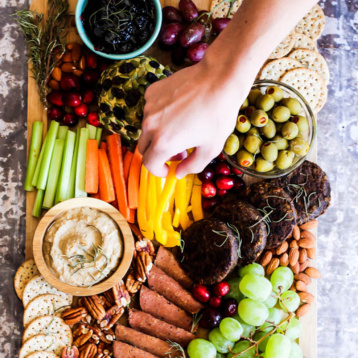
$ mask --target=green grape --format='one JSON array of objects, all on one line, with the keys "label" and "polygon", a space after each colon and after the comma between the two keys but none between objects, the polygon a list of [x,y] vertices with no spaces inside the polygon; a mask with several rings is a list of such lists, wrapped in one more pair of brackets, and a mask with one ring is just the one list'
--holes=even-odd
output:
[{"label": "green grape", "polygon": [[238,321],[241,325],[243,329],[243,331],[241,335],[244,337],[249,337],[251,333],[253,333],[255,331],[255,327],[251,325],[249,325],[242,320],[238,314],[236,314],[231,318],[233,318]]},{"label": "green grape", "polygon": [[281,266],[276,269],[272,274],[270,279],[272,286],[272,290],[277,293],[282,293],[286,291],[290,288],[292,284],[294,279],[292,270],[288,267]]},{"label": "green grape", "polygon": [[219,326],[220,331],[223,336],[230,341],[235,342],[239,340],[243,331],[243,329],[241,325],[238,321],[233,318],[227,317],[222,320]]},{"label": "green grape", "polygon": [[[240,353],[244,351],[250,347],[250,342],[244,340],[235,344],[235,345],[232,350],[233,353],[229,353],[227,356],[227,358],[231,358],[235,356],[235,354]],[[242,358],[253,358],[255,355],[256,353],[254,345],[253,347],[243,354],[238,357]]]},{"label": "green grape", "polygon": [[261,276],[265,276],[265,271],[263,267],[260,264],[255,263],[239,268],[238,272],[240,277],[244,277],[247,274],[256,274]]},{"label": "green grape", "polygon": [[231,341],[226,339],[221,333],[219,328],[215,328],[210,332],[208,337],[210,342],[215,346],[216,350],[220,353],[228,353],[230,348],[231,349],[232,349],[235,343]]},{"label": "green grape", "polygon": [[280,306],[286,313],[288,309],[289,312],[294,312],[296,311],[300,304],[300,298],[298,294],[296,292],[292,291],[287,291],[281,294],[281,300],[279,303]]},{"label": "green grape", "polygon": [[240,318],[245,322],[250,325],[257,326],[261,326],[265,321],[268,317],[269,313],[268,308],[263,304],[259,302],[252,299],[247,298],[242,300],[239,304],[238,311]]},{"label": "green grape", "polygon": [[[271,336],[267,336],[263,341],[261,341],[258,347],[261,352],[264,352],[266,349],[267,343],[270,337]],[[254,335],[254,339],[256,342],[258,341],[268,333],[260,332],[259,332]]]},{"label": "green grape", "polygon": [[270,295],[263,303],[267,306],[265,307],[271,308],[275,306],[277,302],[278,298],[273,296],[271,293]]},{"label": "green grape", "polygon": [[279,333],[284,333],[285,330],[285,336],[286,336],[292,340],[299,338],[302,332],[302,325],[300,321],[296,318],[292,318],[290,322],[288,323],[286,322],[279,327],[277,331]]},{"label": "green grape", "polygon": [[270,308],[269,311],[269,315],[266,321],[260,328],[261,331],[266,332],[266,333],[271,331],[274,328],[273,325],[276,325],[280,323],[282,319],[284,313],[282,310],[275,308]]},{"label": "green grape", "polygon": [[216,358],[226,358],[226,355],[225,354],[217,353],[216,356]]},{"label": "green grape", "polygon": [[267,358],[289,358],[290,353],[291,349],[291,342],[289,338],[281,334],[273,334],[269,339],[267,344],[265,353]]},{"label": "green grape", "polygon": [[230,280],[229,279],[228,283],[230,287],[229,293],[224,297],[227,298],[234,298],[238,303],[245,297],[241,292],[239,288],[239,285],[241,281],[241,278],[234,278]]},{"label": "green grape", "polygon": [[303,354],[301,349],[297,343],[295,342],[291,342],[291,351],[289,357],[290,358],[303,358]]},{"label": "green grape", "polygon": [[257,301],[262,302],[266,300],[270,295],[272,291],[272,286],[269,280],[262,276],[255,274],[249,273],[244,276],[241,281],[239,287],[241,292],[246,296]]},{"label": "green grape", "polygon": [[215,348],[213,344],[206,340],[198,338],[191,341],[188,346],[187,349],[188,354],[190,358],[215,358],[217,353]]}]

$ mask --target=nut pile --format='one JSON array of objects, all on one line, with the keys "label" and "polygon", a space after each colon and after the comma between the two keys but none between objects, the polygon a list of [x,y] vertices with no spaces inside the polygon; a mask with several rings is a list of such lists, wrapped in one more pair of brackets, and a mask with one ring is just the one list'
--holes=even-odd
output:
[{"label": "nut pile", "polygon": [[281,245],[274,249],[264,251],[260,259],[260,263],[265,269],[266,275],[271,275],[274,270],[280,266],[286,266],[290,267],[294,274],[294,283],[290,289],[297,292],[301,300],[301,305],[295,314],[299,317],[304,316],[309,310],[314,300],[314,296],[307,291],[309,285],[312,279],[317,279],[321,277],[320,271],[311,265],[310,259],[314,259],[316,255],[315,243],[316,239],[315,235],[308,230],[316,228],[318,224],[317,220],[312,220],[299,227],[296,225],[294,228],[292,237],[283,242]]}]

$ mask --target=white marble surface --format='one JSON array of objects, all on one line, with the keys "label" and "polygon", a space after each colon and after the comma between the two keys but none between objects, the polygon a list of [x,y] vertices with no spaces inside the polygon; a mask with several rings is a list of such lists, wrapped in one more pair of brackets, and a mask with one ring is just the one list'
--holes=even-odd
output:
[{"label": "white marble surface", "polygon": [[[332,205],[324,217],[320,217],[318,252],[318,267],[324,276],[318,283],[318,358],[358,357],[358,277],[358,117],[358,0],[347,0],[337,1],[320,1],[326,15],[327,24],[323,36],[319,42],[320,51],[327,59],[331,74],[328,103],[319,115],[318,126],[318,163],[328,173],[332,186]],[[15,295],[12,284],[14,273],[24,258],[25,226],[24,210],[25,206],[25,196],[22,189],[26,156],[26,113],[27,79],[24,40],[10,15],[17,9],[28,7],[28,1],[20,0],[0,0],[0,107],[0,320],[0,358],[16,358],[21,342],[23,307]]]}]

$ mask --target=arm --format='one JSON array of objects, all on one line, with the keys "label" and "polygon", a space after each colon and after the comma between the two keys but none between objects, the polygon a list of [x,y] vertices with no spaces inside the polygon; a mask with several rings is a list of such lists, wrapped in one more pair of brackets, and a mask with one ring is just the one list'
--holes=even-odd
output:
[{"label": "arm", "polygon": [[250,0],[244,2],[230,23],[209,48],[201,62],[178,72],[167,79],[153,84],[148,88],[145,95],[146,103],[144,110],[143,132],[139,140],[139,149],[143,156],[143,164],[156,176],[166,176],[168,169],[165,162],[173,156],[190,148],[195,148],[193,152],[177,166],[177,177],[181,178],[187,174],[199,172],[222,150],[225,141],[234,128],[239,108],[245,99],[260,68],[270,54],[295,25],[318,0]]}]

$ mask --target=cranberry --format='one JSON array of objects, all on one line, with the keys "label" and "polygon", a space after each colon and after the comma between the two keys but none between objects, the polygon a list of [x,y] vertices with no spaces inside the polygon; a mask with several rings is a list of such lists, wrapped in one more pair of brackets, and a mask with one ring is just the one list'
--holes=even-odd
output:
[{"label": "cranberry", "polygon": [[211,182],[207,182],[202,184],[202,196],[206,198],[213,198],[216,194],[216,189],[215,185]]},{"label": "cranberry", "polygon": [[203,198],[202,203],[203,209],[208,212],[214,211],[213,210],[216,206],[220,204],[220,198],[218,198],[217,196],[213,198]]},{"label": "cranberry", "polygon": [[246,185],[242,178],[238,177],[235,178],[234,189],[238,191],[239,191],[243,190],[246,186]]},{"label": "cranberry", "polygon": [[224,300],[222,307],[222,312],[225,317],[231,317],[237,314],[238,308],[238,304],[236,300],[232,298],[231,298]]},{"label": "cranberry", "polygon": [[80,105],[82,99],[80,94],[75,92],[69,92],[64,94],[64,104],[67,106],[72,107],[76,107]]},{"label": "cranberry", "polygon": [[242,171],[241,171],[235,167],[232,167],[231,169],[232,173],[238,176],[241,176],[243,174]]},{"label": "cranberry", "polygon": [[221,162],[217,164],[215,168],[215,174],[218,175],[229,175],[231,174],[231,170],[229,165],[225,162]]},{"label": "cranberry", "polygon": [[226,189],[226,190],[230,189],[234,187],[234,179],[233,177],[225,176],[221,176],[217,178],[215,183],[218,189]]},{"label": "cranberry", "polygon": [[217,195],[223,197],[221,196],[226,196],[228,192],[228,190],[224,189],[218,189],[217,191]]},{"label": "cranberry", "polygon": [[197,285],[194,285],[192,290],[192,294],[195,299],[200,302],[205,303],[209,301],[211,296],[209,289],[204,285],[200,284],[195,284]]},{"label": "cranberry", "polygon": [[51,91],[47,96],[47,101],[52,105],[59,106],[63,106],[64,102],[63,101],[63,93],[59,91]]},{"label": "cranberry", "polygon": [[88,53],[90,54],[86,55],[86,68],[92,69],[96,69],[98,66],[98,60],[97,56],[93,53]]},{"label": "cranberry", "polygon": [[221,304],[222,300],[222,297],[217,296],[213,296],[210,300],[209,303],[210,307],[214,308],[218,308]]},{"label": "cranberry", "polygon": [[94,101],[95,97],[94,91],[91,89],[87,89],[83,91],[83,102],[87,104],[91,104]]},{"label": "cranberry", "polygon": [[86,104],[85,103],[81,103],[76,107],[74,108],[74,112],[77,116],[82,117],[86,117],[88,112],[88,108]]},{"label": "cranberry", "polygon": [[62,120],[62,123],[67,126],[72,127],[76,126],[78,123],[78,119],[75,114],[70,113],[66,113]]},{"label": "cranberry", "polygon": [[60,85],[62,90],[65,91],[69,91],[74,90],[79,91],[80,87],[79,81],[78,77],[73,74],[65,74],[61,79]]},{"label": "cranberry", "polygon": [[109,66],[110,65],[106,63],[102,63],[99,67],[99,72],[101,73],[106,70]]},{"label": "cranberry", "polygon": [[214,176],[214,170],[212,166],[210,165],[208,165],[202,172],[198,174],[198,177],[203,183],[208,182],[212,180]]},{"label": "cranberry", "polygon": [[61,120],[63,116],[63,112],[61,108],[55,106],[50,108],[49,108],[47,112],[47,118],[50,120],[60,121]]},{"label": "cranberry", "polygon": [[96,127],[100,127],[101,125],[99,118],[99,116],[97,112],[90,112],[89,114],[88,112],[87,121],[88,123]]},{"label": "cranberry", "polygon": [[226,161],[226,159],[223,153],[221,152],[218,156],[217,158],[221,161]]},{"label": "cranberry", "polygon": [[224,281],[215,285],[213,291],[216,296],[224,296],[228,293],[230,289],[230,285],[226,282]]},{"label": "cranberry", "polygon": [[99,78],[99,74],[95,71],[91,70],[85,70],[82,76],[83,81],[87,84],[91,85],[95,85],[97,82]]},{"label": "cranberry", "polygon": [[202,317],[200,321],[200,326],[207,329],[212,329],[219,326],[220,323],[222,319],[223,318],[221,313],[216,309],[211,308],[207,308],[203,313]]}]

